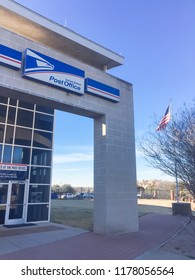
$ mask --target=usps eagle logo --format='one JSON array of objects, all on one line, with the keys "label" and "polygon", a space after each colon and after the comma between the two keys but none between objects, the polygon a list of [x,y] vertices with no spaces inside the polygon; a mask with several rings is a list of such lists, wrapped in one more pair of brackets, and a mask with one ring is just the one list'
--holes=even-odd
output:
[{"label": "usps eagle logo", "polygon": [[28,49],[27,52],[28,59],[29,63],[27,64],[25,69],[25,73],[37,71],[52,71],[54,69],[54,65],[53,65],[48,61],[42,57],[38,55],[34,52]]}]

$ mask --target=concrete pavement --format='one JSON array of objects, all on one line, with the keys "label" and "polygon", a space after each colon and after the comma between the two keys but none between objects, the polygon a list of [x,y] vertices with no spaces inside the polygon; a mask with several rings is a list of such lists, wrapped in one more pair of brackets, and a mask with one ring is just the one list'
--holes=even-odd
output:
[{"label": "concrete pavement", "polygon": [[189,218],[182,216],[149,214],[139,218],[140,227],[139,232],[125,234],[114,236],[103,236],[81,229],[53,223],[43,223],[32,226],[17,228],[10,228],[0,227],[0,260],[26,260],[30,259],[35,260],[106,260],[180,260],[191,260],[188,257],[163,250],[160,246],[179,232],[185,225]]}]

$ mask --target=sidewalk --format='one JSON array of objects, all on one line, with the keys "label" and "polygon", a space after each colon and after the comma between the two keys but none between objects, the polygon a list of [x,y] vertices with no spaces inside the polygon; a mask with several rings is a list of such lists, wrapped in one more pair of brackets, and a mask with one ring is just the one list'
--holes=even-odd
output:
[{"label": "sidewalk", "polygon": [[4,227],[0,227],[0,260],[7,260],[88,260],[145,260],[186,260],[190,258],[163,250],[160,245],[176,234],[186,223],[189,218],[182,216],[163,215],[149,214],[139,218],[140,227],[139,232],[106,237],[82,229],[74,228],[58,224],[48,223],[44,223],[22,228],[14,228],[8,229]]}]

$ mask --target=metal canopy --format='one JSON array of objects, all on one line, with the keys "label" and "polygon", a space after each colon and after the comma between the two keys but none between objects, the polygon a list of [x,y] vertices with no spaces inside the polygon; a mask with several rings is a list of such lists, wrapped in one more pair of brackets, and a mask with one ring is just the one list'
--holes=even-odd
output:
[{"label": "metal canopy", "polygon": [[110,69],[117,66],[124,64],[124,57],[103,47],[63,26],[56,23],[34,12],[15,2],[8,0],[0,0],[0,25],[4,28],[31,40],[35,41],[69,55],[87,64],[99,69],[103,70]]}]

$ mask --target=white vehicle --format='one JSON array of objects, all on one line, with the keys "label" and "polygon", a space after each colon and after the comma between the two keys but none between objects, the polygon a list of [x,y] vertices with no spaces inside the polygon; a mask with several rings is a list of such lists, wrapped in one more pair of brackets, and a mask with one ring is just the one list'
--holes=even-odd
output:
[{"label": "white vehicle", "polygon": [[73,195],[75,194],[70,193],[66,193],[66,197],[64,198],[69,199],[76,197]]}]

